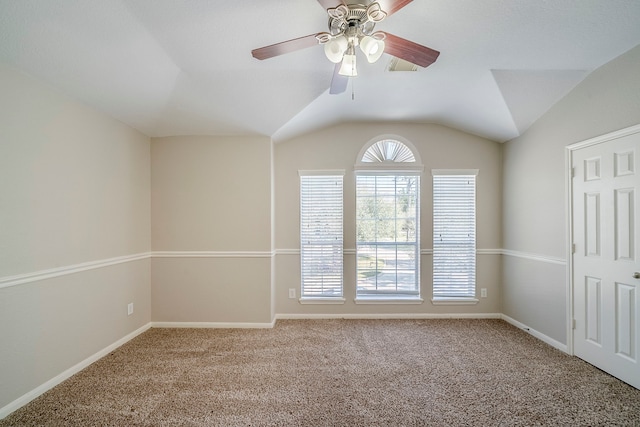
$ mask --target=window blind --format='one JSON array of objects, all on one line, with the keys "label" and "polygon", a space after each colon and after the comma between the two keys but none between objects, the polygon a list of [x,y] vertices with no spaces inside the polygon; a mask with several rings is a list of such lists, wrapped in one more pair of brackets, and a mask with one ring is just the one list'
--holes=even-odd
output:
[{"label": "window blind", "polygon": [[319,174],[321,175],[300,175],[300,198],[301,202],[300,213],[301,265],[301,297],[342,297],[343,293],[343,175]]},{"label": "window blind", "polygon": [[475,297],[476,277],[476,175],[459,175],[448,174],[433,176],[433,298]]}]

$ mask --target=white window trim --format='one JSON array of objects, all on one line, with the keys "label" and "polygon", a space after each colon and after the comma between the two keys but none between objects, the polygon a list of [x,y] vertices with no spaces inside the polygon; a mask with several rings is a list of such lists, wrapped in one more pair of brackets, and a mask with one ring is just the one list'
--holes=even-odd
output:
[{"label": "white window trim", "polygon": [[408,296],[404,297],[400,296],[395,296],[391,297],[387,296],[364,296],[360,297],[356,297],[354,300],[355,304],[362,305],[375,305],[384,304],[407,305],[419,305],[424,303],[424,299],[417,296]]},{"label": "white window trim", "polygon": [[471,175],[478,176],[479,172],[479,169],[432,169],[432,176],[439,175]]},{"label": "white window trim", "polygon": [[474,305],[478,304],[480,300],[476,298],[468,297],[461,297],[459,298],[432,298],[431,301],[433,305]]},{"label": "white window trim", "polygon": [[345,176],[345,170],[343,169],[338,169],[334,170],[298,170],[299,177],[300,176],[319,176],[326,175],[333,176],[331,175],[340,176]]},{"label": "white window trim", "polygon": [[298,300],[300,304],[305,305],[338,305],[346,303],[346,299],[342,297],[303,297]]},{"label": "white window trim", "polygon": [[[391,176],[395,175],[406,176],[421,176],[423,172],[423,168],[417,166],[413,164],[409,164],[409,166],[404,168],[400,167],[386,166],[379,166],[375,167],[371,166],[364,166],[360,168],[355,171],[356,175],[382,175]],[[383,165],[382,163],[378,163],[375,165]]]}]

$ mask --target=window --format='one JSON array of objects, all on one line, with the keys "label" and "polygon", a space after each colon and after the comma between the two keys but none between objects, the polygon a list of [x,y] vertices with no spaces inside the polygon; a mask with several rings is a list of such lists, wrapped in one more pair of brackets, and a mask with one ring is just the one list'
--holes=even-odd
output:
[{"label": "window", "polygon": [[433,170],[433,299],[454,299],[475,298],[476,278],[476,180],[477,170],[463,171]]},{"label": "window", "polygon": [[360,163],[356,165],[356,268],[357,276],[356,297],[361,299],[386,297],[392,299],[410,298],[419,300],[420,292],[419,263],[420,259],[419,238],[419,210],[420,178],[416,160],[412,151],[404,144],[395,140],[382,140],[371,144],[361,156]]},{"label": "window", "polygon": [[301,259],[301,298],[342,298],[343,290],[343,171],[309,172],[300,171],[300,219]]}]

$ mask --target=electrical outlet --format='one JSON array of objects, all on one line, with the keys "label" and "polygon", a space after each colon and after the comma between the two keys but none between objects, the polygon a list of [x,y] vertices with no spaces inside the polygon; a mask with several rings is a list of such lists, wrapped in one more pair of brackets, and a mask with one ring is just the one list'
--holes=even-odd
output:
[{"label": "electrical outlet", "polygon": [[295,288],[289,288],[289,298],[291,299],[295,299],[296,297],[296,292]]},{"label": "electrical outlet", "polygon": [[133,302],[132,302],[128,304],[127,309],[127,313],[128,315],[132,315],[134,310],[134,306]]},{"label": "electrical outlet", "polygon": [[487,298],[487,289],[485,288],[481,288],[481,298]]}]

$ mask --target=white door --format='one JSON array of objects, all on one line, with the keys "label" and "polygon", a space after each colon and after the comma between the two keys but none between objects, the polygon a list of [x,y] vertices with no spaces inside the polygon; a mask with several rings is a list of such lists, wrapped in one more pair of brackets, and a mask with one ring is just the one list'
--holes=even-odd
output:
[{"label": "white door", "polygon": [[640,342],[640,244],[640,205],[639,201],[640,179],[637,162],[640,154],[640,127],[634,127],[632,132],[615,133],[613,139],[609,137],[598,138],[594,143],[571,152],[571,162],[574,169],[572,183],[572,233],[575,246],[573,256],[573,306],[575,323],[573,334],[574,354],[601,369],[640,389],[640,359],[638,354]]}]

